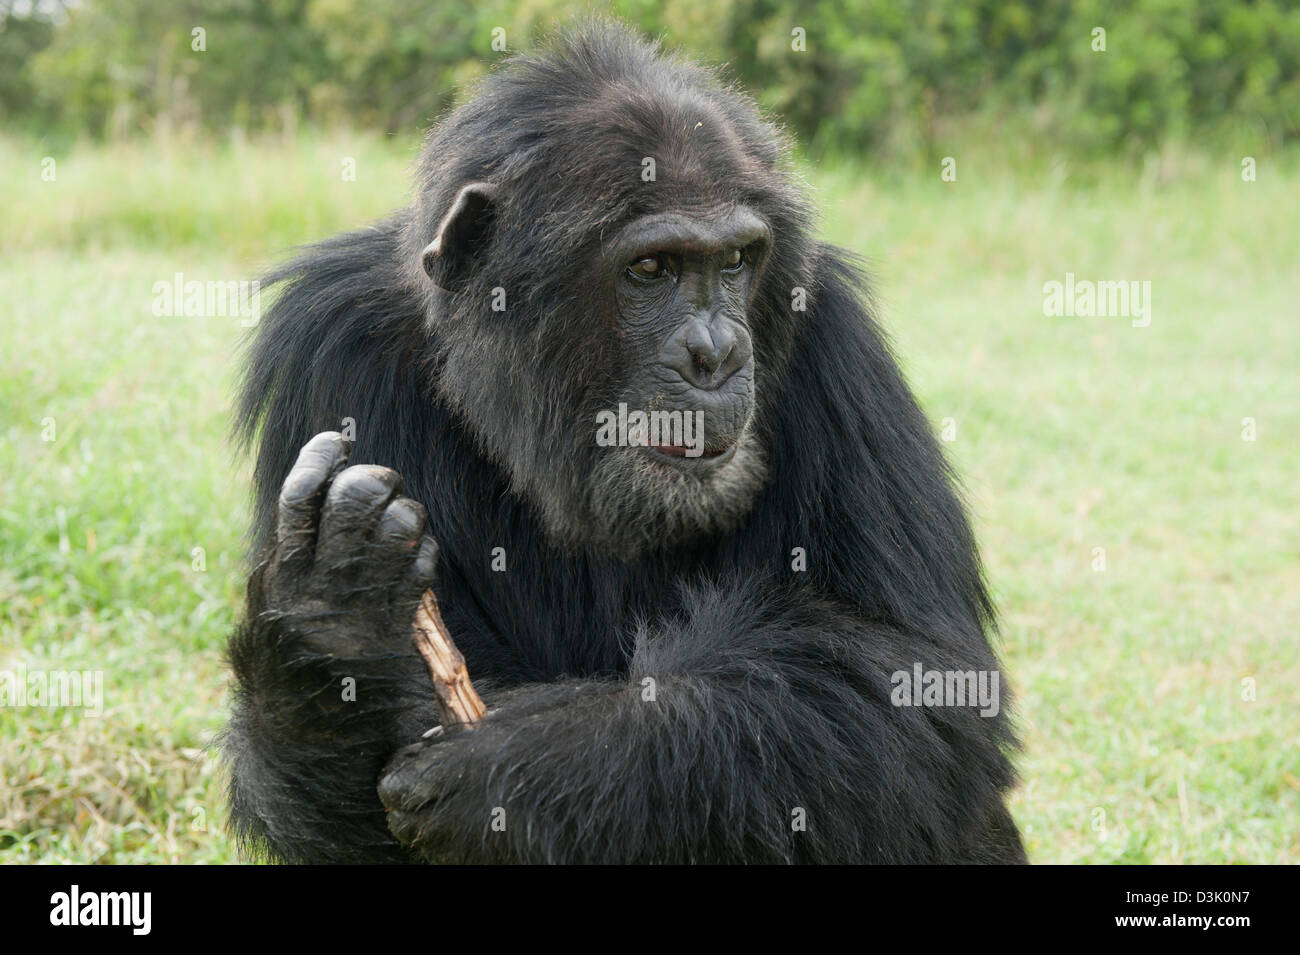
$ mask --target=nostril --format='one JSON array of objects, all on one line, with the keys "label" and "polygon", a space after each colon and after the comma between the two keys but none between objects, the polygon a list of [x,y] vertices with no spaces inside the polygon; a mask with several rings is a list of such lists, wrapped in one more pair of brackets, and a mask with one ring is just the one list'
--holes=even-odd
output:
[{"label": "nostril", "polygon": [[711,375],[719,364],[715,344],[708,328],[703,322],[696,322],[688,332],[685,344],[693,366],[707,374]]},{"label": "nostril", "polygon": [[715,353],[711,351],[702,349],[693,351],[692,355],[697,368],[705,373],[710,375],[715,372],[721,363]]},{"label": "nostril", "polygon": [[748,336],[725,318],[716,318],[712,323],[698,317],[687,324],[672,345],[675,354],[665,363],[678,371],[692,387],[709,390],[719,387],[749,360]]}]

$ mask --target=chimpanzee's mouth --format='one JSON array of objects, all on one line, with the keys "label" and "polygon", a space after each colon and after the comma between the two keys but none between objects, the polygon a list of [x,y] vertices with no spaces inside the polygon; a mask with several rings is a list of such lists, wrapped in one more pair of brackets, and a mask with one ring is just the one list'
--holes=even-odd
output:
[{"label": "chimpanzee's mouth", "polygon": [[711,467],[723,464],[734,456],[737,446],[736,441],[723,446],[703,449],[697,454],[694,448],[688,448],[678,445],[648,445],[647,450],[657,457],[679,467],[690,468]]}]

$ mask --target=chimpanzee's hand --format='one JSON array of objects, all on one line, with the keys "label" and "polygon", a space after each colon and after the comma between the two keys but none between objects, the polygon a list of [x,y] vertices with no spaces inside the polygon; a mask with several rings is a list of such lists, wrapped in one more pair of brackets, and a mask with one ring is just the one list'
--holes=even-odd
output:
[{"label": "chimpanzee's hand", "polygon": [[350,448],[338,432],[323,432],[305,445],[282,487],[274,547],[252,583],[260,592],[259,617],[300,640],[308,651],[332,657],[357,658],[400,649],[408,653],[411,621],[422,592],[432,584],[438,546],[424,531],[426,512],[421,504],[401,495],[401,477],[389,468],[365,465],[346,467]]},{"label": "chimpanzee's hand", "polygon": [[303,448],[281,491],[274,543],[249,580],[247,616],[230,641],[230,658],[236,679],[232,720],[223,744],[232,765],[232,812],[242,839],[268,846],[278,858],[295,861],[401,861],[409,855],[391,839],[376,788],[381,771],[394,749],[418,736],[436,718],[427,671],[411,640],[412,618],[421,594],[432,582],[438,547],[423,533],[426,515],[421,505],[400,495],[401,481],[393,470],[369,466],[347,467],[348,447],[338,433],[321,433]]}]

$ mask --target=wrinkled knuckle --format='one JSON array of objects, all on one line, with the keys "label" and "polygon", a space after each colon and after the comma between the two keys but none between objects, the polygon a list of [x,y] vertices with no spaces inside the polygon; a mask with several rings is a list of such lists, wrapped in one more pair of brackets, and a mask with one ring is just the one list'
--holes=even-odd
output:
[{"label": "wrinkled knuckle", "polygon": [[407,778],[401,774],[390,774],[382,779],[379,786],[379,796],[382,803],[391,811],[399,812],[412,810],[415,801]]},{"label": "wrinkled knuckle", "polygon": [[300,466],[293,469],[282,485],[279,501],[281,506],[288,508],[300,507],[311,499],[319,489],[324,476],[317,470],[310,467]]},{"label": "wrinkled knuckle", "polygon": [[328,497],[329,502],[336,504],[353,504],[364,503],[387,496],[392,490],[398,479],[396,472],[384,467],[373,465],[358,465],[346,468],[332,484]]},{"label": "wrinkled knuckle", "polygon": [[323,432],[315,436],[300,449],[295,466],[305,466],[326,469],[345,456],[345,445],[341,435],[336,432]]},{"label": "wrinkled knuckle", "polygon": [[425,510],[419,503],[407,498],[398,498],[389,505],[385,513],[383,524],[383,534],[404,539],[414,538],[423,528],[426,518]]},{"label": "wrinkled knuckle", "polygon": [[409,497],[400,497],[396,502],[402,504],[409,509],[415,520],[422,526],[427,517],[427,509],[418,501]]},{"label": "wrinkled knuckle", "polygon": [[325,431],[315,435],[301,448],[300,456],[309,455],[315,457],[331,457],[343,450],[343,440],[340,433],[333,431]]}]

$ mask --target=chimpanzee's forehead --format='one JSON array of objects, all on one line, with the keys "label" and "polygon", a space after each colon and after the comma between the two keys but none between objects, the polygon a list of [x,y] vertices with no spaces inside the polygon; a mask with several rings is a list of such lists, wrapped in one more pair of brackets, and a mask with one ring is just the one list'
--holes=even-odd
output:
[{"label": "chimpanzee's forehead", "polygon": [[623,147],[656,158],[660,166],[673,167],[678,172],[690,171],[699,174],[722,170],[735,172],[752,160],[745,149],[736,125],[748,117],[729,115],[726,104],[717,101],[705,91],[685,90],[669,97],[644,91],[628,92],[613,90],[595,104],[598,112],[597,141]]},{"label": "chimpanzee's forehead", "polygon": [[773,168],[750,150],[732,120],[705,96],[687,93],[675,98],[655,98],[616,90],[583,109],[576,109],[549,158],[559,173],[602,193],[598,197],[604,204],[639,213],[730,205],[741,200],[754,201],[772,184]]}]

